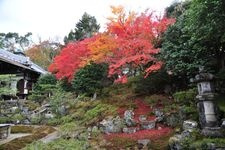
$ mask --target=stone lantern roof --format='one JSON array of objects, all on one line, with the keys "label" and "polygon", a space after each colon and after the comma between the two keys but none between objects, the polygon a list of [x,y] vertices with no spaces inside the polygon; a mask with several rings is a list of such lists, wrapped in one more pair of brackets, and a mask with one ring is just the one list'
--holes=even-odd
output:
[{"label": "stone lantern roof", "polygon": [[197,74],[193,80],[193,78],[189,81],[197,83],[201,82],[210,81],[211,81],[215,79],[215,76],[213,74],[206,72],[207,71],[203,68],[205,67],[200,67],[199,70],[199,74]]}]

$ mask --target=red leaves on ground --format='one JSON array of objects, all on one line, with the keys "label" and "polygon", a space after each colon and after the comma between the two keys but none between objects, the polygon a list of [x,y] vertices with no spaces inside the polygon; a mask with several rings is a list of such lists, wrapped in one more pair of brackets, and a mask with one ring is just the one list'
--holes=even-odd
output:
[{"label": "red leaves on ground", "polygon": [[155,140],[159,139],[163,137],[169,136],[173,131],[171,128],[167,127],[164,127],[159,130],[155,129],[145,130],[141,130],[136,132],[132,134],[124,133],[120,133],[105,135],[105,139],[110,141],[111,140],[114,138],[126,138],[135,140],[142,139],[148,139]]},{"label": "red leaves on ground", "polygon": [[[127,133],[120,133],[105,135],[105,139],[109,140],[109,141],[114,139],[115,138],[124,138],[133,140],[144,139],[148,139],[155,140],[160,139],[160,138],[169,136],[173,131],[173,129],[160,124],[157,124],[157,128],[158,127],[161,129],[157,129],[141,130],[131,134]],[[144,115],[148,116],[152,111],[151,107],[144,102],[144,101],[140,99],[136,99],[134,102],[137,108],[133,110],[135,115],[134,118],[136,122],[139,122],[139,117],[140,115]],[[119,110],[118,108],[118,113],[119,113],[122,118],[126,109],[124,108],[120,108]],[[149,116],[147,120],[154,120],[155,118],[155,116]]]}]

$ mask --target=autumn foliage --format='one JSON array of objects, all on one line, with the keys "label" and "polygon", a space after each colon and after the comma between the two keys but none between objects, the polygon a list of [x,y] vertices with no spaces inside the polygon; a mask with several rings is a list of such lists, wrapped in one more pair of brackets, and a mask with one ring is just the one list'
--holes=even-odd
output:
[{"label": "autumn foliage", "polygon": [[90,50],[87,45],[95,40],[95,37],[91,37],[93,38],[86,38],[85,40],[78,42],[73,42],[66,45],[61,51],[59,55],[55,57],[54,61],[55,62],[51,64],[49,68],[49,71],[56,75],[56,78],[59,79],[63,79],[65,78],[69,80],[70,82],[73,78],[73,74],[79,69],[87,64],[87,61],[86,61],[90,56]]},{"label": "autumn foliage", "polygon": [[157,17],[151,13],[147,11],[138,15],[134,12],[130,12],[127,16],[123,8],[124,7],[112,7],[113,16],[109,18],[109,22],[107,25],[107,30],[104,32],[79,42],[70,43],[61,51],[60,55],[55,58],[54,63],[50,66],[49,70],[54,73],[58,79],[67,78],[70,80],[73,78],[73,74],[80,68],[91,61],[98,63],[101,62],[105,62],[109,64],[109,70],[108,75],[111,76],[116,75],[118,78],[114,81],[123,83],[127,82],[127,76],[133,75],[137,72],[144,72],[146,77],[152,72],[161,68],[162,63],[156,59],[155,55],[159,53],[159,48],[161,40],[161,36],[165,31],[170,24],[174,21],[171,19]]}]

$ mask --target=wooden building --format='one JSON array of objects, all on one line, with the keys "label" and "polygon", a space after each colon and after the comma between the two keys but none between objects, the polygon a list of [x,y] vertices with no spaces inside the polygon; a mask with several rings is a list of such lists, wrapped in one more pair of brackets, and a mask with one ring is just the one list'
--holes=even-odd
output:
[{"label": "wooden building", "polygon": [[7,74],[14,75],[13,79],[11,81],[10,86],[14,91],[16,88],[17,93],[17,97],[18,96],[21,98],[25,98],[27,94],[31,91],[34,83],[36,82],[40,75],[48,73],[45,70],[36,64],[29,60],[29,57],[26,57],[23,53],[19,53],[15,54],[5,50],[1,49],[0,50],[0,74],[2,75]]}]

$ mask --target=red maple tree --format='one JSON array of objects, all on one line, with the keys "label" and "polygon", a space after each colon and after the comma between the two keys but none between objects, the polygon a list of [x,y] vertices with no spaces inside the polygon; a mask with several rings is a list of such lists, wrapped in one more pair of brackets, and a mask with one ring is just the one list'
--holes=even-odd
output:
[{"label": "red maple tree", "polygon": [[109,68],[109,76],[117,74],[119,77],[117,82],[127,82],[126,77],[133,74],[137,72],[145,72],[145,78],[152,72],[157,70],[161,68],[162,63],[156,59],[155,55],[159,53],[159,47],[161,40],[161,36],[167,28],[174,20],[165,18],[156,17],[151,13],[146,12],[141,14],[137,16],[132,13],[126,17],[125,13],[120,7],[118,11],[112,11],[115,12],[116,17],[114,17],[108,25],[108,30],[110,34],[114,35],[116,41],[118,46],[117,48],[112,50],[114,54],[110,57],[108,59],[110,65]]},{"label": "red maple tree", "polygon": [[49,71],[56,75],[57,80],[58,79],[62,79],[65,78],[69,80],[67,81],[71,81],[73,79],[74,73],[84,66],[89,62],[85,61],[89,58],[90,54],[90,49],[88,48],[88,44],[93,41],[94,41],[96,37],[95,36],[91,38],[87,38],[82,41],[74,42],[70,43],[64,47],[61,51],[59,55],[54,58],[54,62],[49,66]]},{"label": "red maple tree", "polygon": [[147,11],[139,15],[138,15],[131,11],[128,16],[122,7],[112,7],[112,12],[115,16],[110,18],[110,21],[107,25],[107,30],[103,33],[101,33],[90,38],[85,39],[82,41],[70,43],[61,51],[60,55],[55,58],[53,64],[49,67],[49,71],[54,73],[58,79],[67,78],[70,82],[73,77],[74,73],[79,69],[85,65],[90,61],[94,61],[95,63],[104,62],[109,63],[109,70],[108,75],[110,76],[117,75],[118,78],[114,81],[116,82],[127,83],[127,76],[135,75],[137,73],[143,73],[144,71],[146,77],[152,72],[157,70],[161,68],[162,63],[154,56],[159,53],[159,47],[161,40],[161,36],[165,31],[170,24],[174,22],[174,20],[165,18],[156,17],[151,13]]}]

